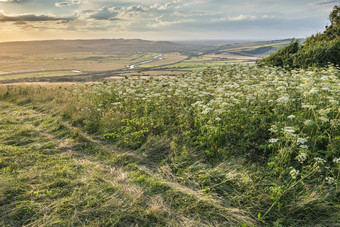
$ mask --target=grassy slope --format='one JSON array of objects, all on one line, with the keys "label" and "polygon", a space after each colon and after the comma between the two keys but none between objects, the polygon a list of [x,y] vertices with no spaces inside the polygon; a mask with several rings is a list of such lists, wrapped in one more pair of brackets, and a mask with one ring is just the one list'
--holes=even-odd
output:
[{"label": "grassy slope", "polygon": [[[319,113],[301,106],[307,100],[310,105],[317,104],[322,108],[334,108],[331,118],[336,123],[339,119],[338,108],[330,104],[334,100],[319,102],[321,97],[331,98],[329,91],[320,89],[329,87],[337,100],[340,89],[336,69],[286,72],[280,69],[258,68],[254,66],[230,66],[229,68],[218,70],[207,69],[202,73],[171,78],[151,78],[147,80],[124,80],[113,82],[82,85],[77,84],[39,85],[0,85],[0,95],[6,102],[1,102],[1,138],[2,143],[1,172],[1,215],[2,221],[10,222],[14,225],[49,225],[49,220],[69,225],[141,225],[210,226],[239,226],[243,223],[259,225],[312,226],[335,226],[340,221],[339,182],[330,185],[325,178],[334,174],[334,179],[339,181],[339,172],[332,160],[339,157],[339,126],[330,127],[327,122],[318,121]],[[212,151],[217,153],[216,158],[208,153],[209,133],[217,136],[214,131],[192,130],[196,126],[190,118],[197,116],[215,124],[218,120],[214,115],[208,116],[199,114],[203,111],[192,106],[198,100],[208,101],[219,96],[211,92],[227,95],[222,101],[227,101],[232,91],[238,91],[238,96],[245,94],[245,104],[250,111],[239,109],[244,106],[223,108],[230,111],[230,119],[221,114],[227,135],[220,140],[212,141]],[[269,125],[280,123],[289,127],[293,121],[295,129],[302,128],[299,137],[308,138],[310,151],[303,165],[296,161],[297,154],[304,151],[291,138],[284,135],[268,135]],[[125,131],[123,135],[111,144],[95,137],[110,132],[118,132],[126,129],[127,124],[121,124],[121,120],[127,120],[128,126],[137,127]],[[287,105],[278,103],[282,95],[290,95],[292,99],[298,97],[302,99]],[[268,144],[268,136],[280,138],[282,150]],[[142,125],[150,128],[151,133],[141,141],[139,137]],[[315,90],[302,83],[312,79],[311,86],[318,86],[322,95],[314,95]],[[304,119],[313,119],[319,126],[312,128],[305,127]],[[290,165],[302,172],[297,179],[292,179]],[[193,145],[189,142],[200,137],[203,143],[206,138],[207,146]],[[327,165],[318,165],[314,159],[315,155],[327,159]],[[136,97],[144,92],[151,97],[149,103]],[[133,150],[128,150],[124,144],[136,146],[136,142],[142,143]],[[161,92],[175,96],[164,101]],[[214,150],[214,144],[226,142],[219,150]],[[281,93],[286,80],[289,93]],[[216,109],[221,105],[218,101],[209,106]],[[293,112],[297,117],[296,121],[287,117]],[[248,94],[258,95],[255,91],[263,92],[256,99]],[[209,90],[209,96],[203,97],[198,95]],[[217,89],[224,84],[229,85],[226,90]],[[174,93],[181,90],[188,91],[177,96]],[[76,128],[70,126],[67,122],[84,127]],[[242,84],[238,87],[229,83],[233,81]],[[185,111],[185,107],[191,108],[197,112]],[[256,144],[246,141],[254,137]],[[34,211],[26,215],[26,209]],[[35,193],[43,197],[36,199]],[[267,97],[273,100],[267,103]],[[137,119],[137,126],[132,125]],[[277,162],[278,168],[272,167]],[[125,103],[116,105],[117,101]]]},{"label": "grassy slope", "polygon": [[255,223],[254,219],[249,217],[246,212],[233,208],[216,200],[204,195],[201,191],[192,189],[160,175],[155,173],[152,161],[135,153],[114,151],[112,147],[87,135],[64,122],[57,116],[48,115],[28,107],[5,102],[0,102],[0,109],[0,151],[1,158],[0,165],[1,169],[0,176],[0,225],[19,226],[47,226],[56,225],[60,226],[89,225],[93,226],[106,225],[174,225],[178,226],[225,225],[234,225],[238,223]]}]

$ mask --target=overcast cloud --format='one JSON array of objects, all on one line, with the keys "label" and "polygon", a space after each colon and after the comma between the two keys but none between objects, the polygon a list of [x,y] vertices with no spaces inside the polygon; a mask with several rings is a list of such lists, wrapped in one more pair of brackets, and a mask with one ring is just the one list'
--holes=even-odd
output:
[{"label": "overcast cloud", "polygon": [[[6,36],[8,40],[15,39],[14,32],[21,32],[20,39],[40,39],[40,37],[61,38],[138,38],[158,40],[204,39],[229,39],[262,40],[306,37],[314,33],[323,31],[328,22],[328,15],[333,6],[340,5],[340,0],[287,0],[283,1],[271,0],[173,0],[169,1],[163,0],[158,1],[152,0],[111,1],[106,0],[0,0],[0,32],[4,33],[9,30],[13,33],[13,39],[9,32]],[[41,30],[48,30],[50,36],[42,34]],[[33,33],[40,28],[39,33]],[[5,41],[0,35],[0,41]]]}]

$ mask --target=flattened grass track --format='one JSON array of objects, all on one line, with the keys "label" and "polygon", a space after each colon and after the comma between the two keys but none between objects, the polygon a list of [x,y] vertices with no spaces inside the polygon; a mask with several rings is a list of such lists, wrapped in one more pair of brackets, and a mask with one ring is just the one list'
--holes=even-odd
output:
[{"label": "flattened grass track", "polygon": [[181,184],[175,176],[169,177],[154,168],[152,161],[132,151],[115,151],[112,145],[85,133],[81,129],[73,127],[59,117],[51,115],[34,106],[26,105],[19,105],[7,102],[0,102],[0,226],[175,226],[235,226],[243,224],[256,224],[255,218],[250,217],[246,212],[229,207],[218,200],[205,195],[201,192]]}]

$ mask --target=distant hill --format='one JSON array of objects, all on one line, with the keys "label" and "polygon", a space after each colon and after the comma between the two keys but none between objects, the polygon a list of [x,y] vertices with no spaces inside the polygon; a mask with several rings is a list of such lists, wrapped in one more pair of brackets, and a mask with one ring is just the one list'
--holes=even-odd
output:
[{"label": "distant hill", "polygon": [[94,40],[54,40],[32,41],[4,42],[0,44],[0,58],[10,59],[13,58],[27,56],[34,56],[42,54],[78,53],[87,53],[96,55],[100,54],[107,55],[113,55],[126,54],[159,52],[157,53],[178,52],[188,55],[196,55],[201,52],[208,53],[221,53],[226,52],[238,55],[262,57],[266,56],[280,48],[287,45],[291,40],[280,40],[247,42],[227,41],[229,40],[215,42],[211,41],[185,41],[180,42],[160,41],[150,41],[138,39],[98,39]]},{"label": "distant hill", "polygon": [[269,56],[270,54],[275,52],[281,48],[286,46],[290,43],[292,39],[284,39],[282,40],[258,41],[254,42],[248,42],[240,43],[228,44],[219,46],[216,50],[214,50],[215,54],[230,54],[261,58]]},{"label": "distant hill", "polygon": [[9,56],[18,55],[35,55],[39,54],[62,53],[88,52],[91,53],[116,54],[123,54],[141,52],[160,52],[179,51],[186,47],[180,44],[164,41],[150,41],[135,39],[100,39],[98,40],[59,40],[37,41],[15,42],[0,43],[0,55],[5,55]]}]

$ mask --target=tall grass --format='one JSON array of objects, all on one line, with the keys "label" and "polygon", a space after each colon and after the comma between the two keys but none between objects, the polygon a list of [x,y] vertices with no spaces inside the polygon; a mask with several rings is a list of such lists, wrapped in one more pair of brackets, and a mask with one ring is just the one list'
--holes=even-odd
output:
[{"label": "tall grass", "polygon": [[[340,128],[340,88],[339,69],[331,66],[327,68],[311,68],[307,70],[287,70],[280,68],[237,65],[231,65],[217,69],[209,68],[201,72],[168,78],[128,79],[93,84],[20,86],[8,85],[1,87],[0,97],[4,100],[32,106],[39,110],[61,116],[76,126],[81,127],[89,133],[109,142],[119,149],[129,149],[138,156],[146,157],[147,163],[157,174],[174,179],[181,184],[220,200],[224,203],[250,212],[262,224],[288,225],[297,226],[322,223],[330,226],[339,220]],[[127,165],[130,161],[117,160],[116,165]],[[136,181],[146,181],[137,176]]]}]

